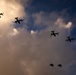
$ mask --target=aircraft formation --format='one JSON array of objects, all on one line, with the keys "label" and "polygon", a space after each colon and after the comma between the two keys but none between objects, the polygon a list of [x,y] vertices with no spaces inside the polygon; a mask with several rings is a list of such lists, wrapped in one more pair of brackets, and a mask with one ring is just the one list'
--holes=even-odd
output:
[{"label": "aircraft formation", "polygon": [[[19,24],[24,21],[24,19],[20,19],[17,17],[15,17],[15,19],[14,23],[18,23]],[[50,37],[55,36],[53,37],[59,36],[59,32],[51,31],[51,33]],[[71,42],[73,41],[76,40],[75,38],[71,38],[70,36],[67,36],[67,39],[64,41]],[[0,19],[1,17],[1,16],[5,15],[3,14],[5,13],[0,13]]]},{"label": "aircraft formation", "polygon": [[[51,31],[51,33],[50,38],[52,36],[56,37],[58,35],[59,37],[59,32]],[[69,36],[68,35],[65,41],[70,42],[74,41],[75,40],[76,40],[75,38],[72,38]]]},{"label": "aircraft formation", "polygon": [[[52,63],[49,65],[52,67],[54,67],[54,64]],[[62,67],[62,64],[59,64],[56,66],[61,67]]]},{"label": "aircraft formation", "polygon": [[[17,17],[16,16],[14,23],[18,23],[19,24],[24,21],[24,19],[20,19]],[[55,37],[59,36],[59,32],[51,31],[50,37],[54,36]],[[76,40],[75,38],[71,38],[70,36],[67,36],[65,41],[67,42],[71,42],[75,40]],[[54,67],[54,64],[52,63],[48,66]],[[0,13],[0,19],[1,17],[1,16],[5,15],[3,14],[5,13]],[[61,67],[62,67],[62,64],[59,64],[56,66]]]},{"label": "aircraft formation", "polygon": [[[75,38],[71,38],[70,36],[67,36],[65,41],[70,42],[74,41],[75,40],[76,40]],[[51,31],[50,37],[54,36],[55,38],[58,34],[59,37],[59,32]],[[49,65],[52,67],[54,67],[54,64],[52,63]],[[58,64],[58,67],[62,67],[62,64]]]}]

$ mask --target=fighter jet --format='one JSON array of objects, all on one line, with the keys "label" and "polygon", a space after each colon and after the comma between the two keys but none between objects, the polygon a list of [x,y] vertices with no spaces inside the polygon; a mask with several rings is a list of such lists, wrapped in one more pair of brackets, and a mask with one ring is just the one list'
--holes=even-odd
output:
[{"label": "fighter jet", "polygon": [[50,66],[54,67],[54,64],[50,64]]},{"label": "fighter jet", "polygon": [[70,42],[76,39],[70,37],[69,35],[66,40],[68,42],[69,41]]},{"label": "fighter jet", "polygon": [[62,67],[62,65],[60,64],[58,64],[58,67]]},{"label": "fighter jet", "polygon": [[59,31],[58,33],[56,33],[53,31],[51,31],[51,33],[50,38],[52,35],[56,37],[56,35],[59,35]]},{"label": "fighter jet", "polygon": [[1,16],[5,13],[0,13],[0,19],[1,17]]},{"label": "fighter jet", "polygon": [[18,17],[14,18],[16,19],[15,23],[19,23],[20,25],[21,21],[24,21],[24,19],[18,19]]}]

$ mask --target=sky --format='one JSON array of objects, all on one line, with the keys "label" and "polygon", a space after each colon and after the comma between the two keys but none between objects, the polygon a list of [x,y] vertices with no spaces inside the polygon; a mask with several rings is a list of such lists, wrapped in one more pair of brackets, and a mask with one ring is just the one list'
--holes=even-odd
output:
[{"label": "sky", "polygon": [[[70,43],[65,41],[68,35],[69,36],[76,38],[76,21],[75,23],[76,15],[76,8],[75,10],[76,1],[74,0],[35,0],[0,0],[0,12],[3,12],[4,14],[0,19],[0,75],[76,75],[76,41],[74,41]],[[14,23],[15,19],[15,17],[18,17],[24,19],[24,21],[20,24],[16,24]],[[59,36],[55,37],[50,37],[50,34],[53,29],[55,32],[59,32]],[[54,63],[54,67],[49,66],[50,63]],[[58,64],[62,64],[62,68],[61,68],[57,66]]]}]

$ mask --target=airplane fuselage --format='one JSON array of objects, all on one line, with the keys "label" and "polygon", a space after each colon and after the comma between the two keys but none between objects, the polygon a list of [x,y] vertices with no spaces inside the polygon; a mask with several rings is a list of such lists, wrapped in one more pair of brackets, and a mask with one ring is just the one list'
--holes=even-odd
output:
[{"label": "airplane fuselage", "polygon": [[51,35],[56,36],[56,34],[55,33],[51,33]]},{"label": "airplane fuselage", "polygon": [[16,19],[15,23],[19,23],[19,25],[21,21],[24,21],[22,19],[14,18]]},{"label": "airplane fuselage", "polygon": [[66,41],[72,42],[71,41],[75,39],[68,37],[67,37]]},{"label": "airplane fuselage", "polygon": [[55,32],[51,33],[51,37],[52,35],[56,37],[57,34],[58,36],[58,33],[53,33]]},{"label": "airplane fuselage", "polygon": [[73,40],[70,39],[65,40],[71,42]]}]

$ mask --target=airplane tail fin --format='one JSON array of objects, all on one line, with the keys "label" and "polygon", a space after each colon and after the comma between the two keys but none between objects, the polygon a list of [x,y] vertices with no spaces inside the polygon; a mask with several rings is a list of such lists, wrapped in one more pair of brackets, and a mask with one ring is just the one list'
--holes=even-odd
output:
[{"label": "airplane tail fin", "polygon": [[76,40],[76,38],[71,38],[71,40]]},{"label": "airplane tail fin", "polygon": [[56,33],[59,37],[59,33],[60,32]]},{"label": "airplane tail fin", "polygon": [[20,19],[20,21],[24,21],[24,19]]}]

